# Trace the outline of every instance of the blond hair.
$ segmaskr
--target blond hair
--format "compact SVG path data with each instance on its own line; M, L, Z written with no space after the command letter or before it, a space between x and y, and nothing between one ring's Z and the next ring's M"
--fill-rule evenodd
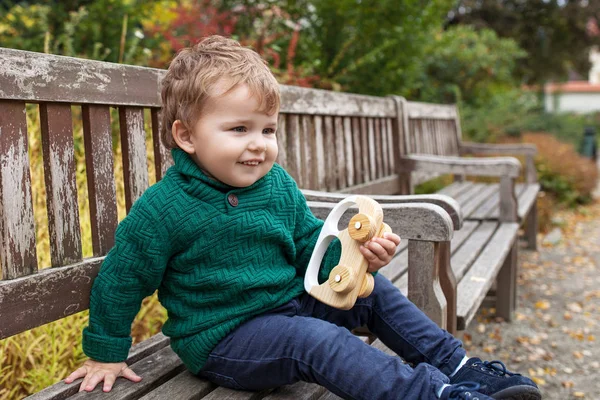
M190 130L201 115L203 105L211 95L217 83L224 89L223 95L240 84L246 84L250 92L258 101L260 110L270 115L279 109L280 102L279 85L263 59L253 50L242 46L236 41L215 34L204 39L192 47L182 49L172 61L162 82L161 98L162 102L162 115L161 140L167 149L178 147L172 136L171 130L174 122L178 119Z

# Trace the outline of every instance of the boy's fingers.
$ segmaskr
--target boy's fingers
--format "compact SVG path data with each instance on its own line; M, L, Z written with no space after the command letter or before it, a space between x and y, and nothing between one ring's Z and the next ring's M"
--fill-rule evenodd
M383 244L374 241L370 241L368 244L368 249L373 253L380 259L387 256L388 255L388 251L381 245Z
M384 232L383 238L390 240L396 244L396 246L400 244L401 240L400 236L399 236L396 234L388 232L386 232L385 234Z
M141 379L141 377L136 374L131 368L127 367L125 367L121 372L121 376L122 376L134 382L139 382Z
M397 246L393 241L386 239L376 238L378 245L379 244L384 248L387 254L393 256L395 253Z
M96 373L93 373L84 389L84 390L89 391L90 391L94 390L98 383L102 381L104 377L103 373L99 372L94 372Z
M112 374L107 374L104 379L103 390L105 392L109 392L112 388L116 379L116 376Z
M65 383L72 383L73 381L77 379L85 376L87 371L85 367L80 367L69 375L65 380Z

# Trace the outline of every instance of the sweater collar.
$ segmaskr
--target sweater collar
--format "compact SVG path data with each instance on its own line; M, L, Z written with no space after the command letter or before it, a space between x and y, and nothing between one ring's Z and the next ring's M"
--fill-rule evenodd
M220 203L222 195L235 194L239 196L243 196L249 200L249 203L240 201L240 205L246 205L250 204L254 207L262 207L270 200L272 185L272 169L263 177L251 185L246 187L235 187L219 181L209 176L201 170L195 162L187 153L180 149L172 149L171 153L174 161L174 169L184 178L183 182L180 181L184 190L195 197L212 202L216 200ZM248 209L245 207L238 207L241 209Z

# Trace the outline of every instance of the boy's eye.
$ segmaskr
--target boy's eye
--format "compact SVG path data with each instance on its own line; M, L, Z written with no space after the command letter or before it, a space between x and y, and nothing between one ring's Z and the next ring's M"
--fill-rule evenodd
M232 128L233 131L238 132L246 132L246 128L243 126L240 126Z
M275 134L275 129L271 128L267 128L263 130L263 134Z

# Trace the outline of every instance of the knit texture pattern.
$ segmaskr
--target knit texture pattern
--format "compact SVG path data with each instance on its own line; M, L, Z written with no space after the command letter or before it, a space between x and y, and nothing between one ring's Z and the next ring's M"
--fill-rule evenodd
M148 189L135 203L127 216L118 226L114 246L104 260L91 292L89 325L83 330L83 351L92 359L103 362L118 362L126 360L131 344L131 325L143 299L158 289L159 300L168 312L168 319L163 327L163 333L171 338L171 346L192 373L198 373L212 350L227 334L252 317L283 304L304 292L303 278L323 223L312 214L294 180L277 163L263 178L246 188L231 187L206 176L186 153L180 150L172 150L175 165L169 169L163 179ZM339 240L333 240L323 260L319 278L323 282L340 259L341 247ZM237 206L227 200L232 193L238 198Z

